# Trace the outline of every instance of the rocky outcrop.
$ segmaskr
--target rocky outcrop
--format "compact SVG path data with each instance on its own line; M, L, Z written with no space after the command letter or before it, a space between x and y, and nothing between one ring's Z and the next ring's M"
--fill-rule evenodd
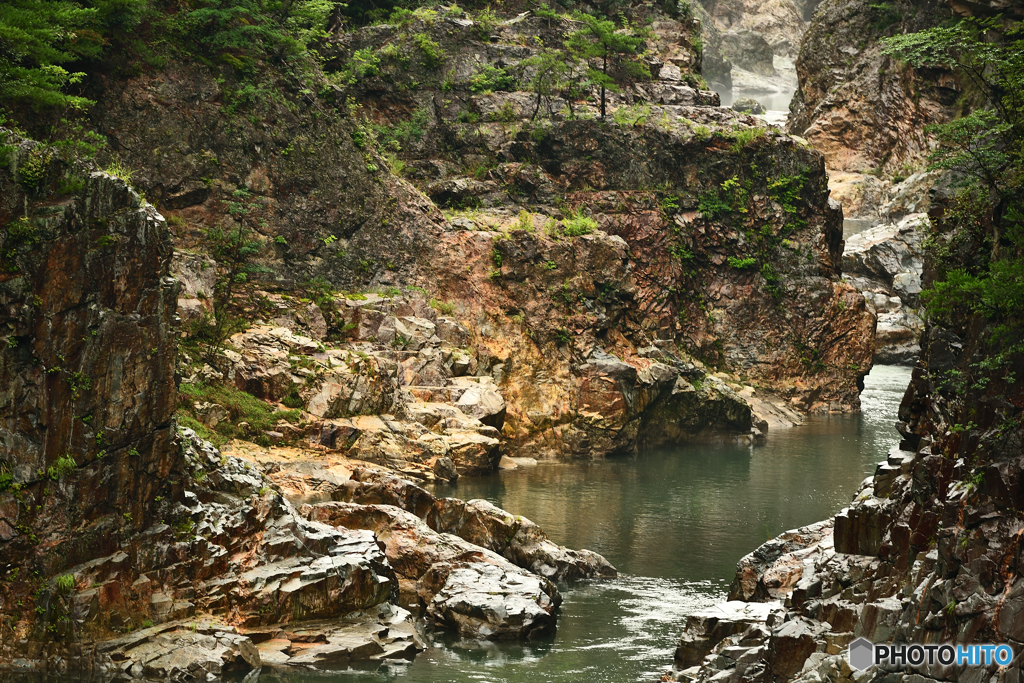
M493 471L502 455L586 457L635 453L640 447L706 438L757 438L735 398L704 377L708 365L729 373L737 386L756 382L803 411L856 410L858 379L870 365L870 350L859 341L873 324L870 313L839 280L839 215L826 203L820 159L796 139L762 131L760 120L716 109L717 95L697 88L694 24L660 17L652 25L652 77L611 95L609 119L595 122L593 103L541 97L526 90L522 61L537 51L535 38L554 46L574 25L527 15L493 26L494 41L481 39L479 22L446 10L334 36L322 49L331 81L347 84L313 96L283 87L281 98L258 103L233 95L240 86L188 61L175 62L156 76L99 80L95 114L141 186L168 209L182 255L182 277L195 281L184 253L201 249L203 229L240 225L265 239L257 271L268 309L252 316L264 323L234 340L240 350L209 368L181 368L187 382L225 381L255 396L301 408L328 426L323 438L368 460L401 468L447 458L463 473ZM316 275L354 295L332 305L284 299ZM182 297L182 317L197 320L207 311L198 286ZM381 59L375 68L349 82L351 59L367 50ZM419 55L418 34L438 43L442 62L387 57ZM670 430L642 435L653 409L673 413ZM282 424L248 437L286 442L298 436ZM180 128L190 132L150 154L144 142ZM493 380L495 392L483 397L465 382ZM599 354L615 357L623 366L604 376ZM282 327L307 340L296 346L272 333ZM197 420L214 408L187 406ZM410 285L424 295L402 302ZM653 345L664 358L639 354ZM393 174L382 152L395 155Z
M819 0L807 2L788 0L703 0L702 3L713 18L720 31L750 31L762 37L770 47L773 53L781 56L796 57L804 32Z
M854 286L863 293L868 304L875 311L878 321L875 333L875 362L886 364L912 364L920 350L918 340L924 328L920 298L923 263L922 243L928 228L928 218L921 214L913 214L896 224L882 225L857 234L847 240L843 258L844 271Z
M1020 613L1024 610L1019 542L1022 527L1020 474L1023 469L1021 415L1024 386L1016 377L1022 362L1017 351L1003 350L997 360L980 315L927 322L920 338L921 354L902 402L896 427L902 438L866 481L850 505L814 535L801 530L785 534L741 561L731 595L752 600L784 600L784 610L703 648L705 659L676 674L680 680L789 681L844 681L1012 679L1019 677L1019 660L1007 666L925 663L919 666L893 664L854 671L847 660L847 645L861 636L874 643L1009 643L1016 651L1022 644ZM987 248L965 236L966 247L957 258L973 259L973 250ZM695 625L683 642L696 641L700 627ZM936 273L926 262L923 285ZM932 233L943 235L941 216ZM751 649L737 656L739 643Z
M881 3L824 0L818 8L805 35L797 63L799 87L791 105L788 130L804 137L825 155L830 170L862 173L877 169L888 179L899 173L906 176L905 168L920 166L929 148L924 125L945 121L960 90L951 73L939 70L916 71L883 54L879 38L898 32L910 32L936 25L951 13L942 1Z
M774 75L773 54L771 46L760 34L747 30L742 31L730 31L723 34L721 48L723 53L736 66L760 75Z
M344 528L370 528L385 544L385 551L399 576L403 604L420 612L424 612L431 622L470 638L532 640L540 636L553 634L555 627L555 611L562 598L550 580L520 568L495 553L450 534L436 532L413 514L389 505L361 505L349 503L321 503L304 507L302 511L308 518Z
M0 319L4 340L0 354L0 566L49 576L114 549L126 538L159 521L162 513L149 503L155 497L180 500L182 492L171 424L174 406L172 318L175 310L176 285L167 275L172 251L164 219L121 180L61 157L57 150L0 132L9 145L0 174L0 235L3 244Z
M517 566L554 581L616 577L616 570L602 556L587 550L572 550L553 544L536 524L520 516L514 516L483 500L464 501L454 498L435 498L430 492L403 478L375 469L355 468L350 478L336 485L326 496L351 504L347 507L328 503L303 509L303 514L318 519L349 519L343 526L378 530L378 525L392 529L399 523L411 536L435 538L432 533L456 536L471 545L463 546L456 542L453 547L469 553L484 549L503 557ZM415 560L417 568L408 573L417 580L433 561ZM306 479L324 476L313 472ZM372 506L383 506L376 513Z

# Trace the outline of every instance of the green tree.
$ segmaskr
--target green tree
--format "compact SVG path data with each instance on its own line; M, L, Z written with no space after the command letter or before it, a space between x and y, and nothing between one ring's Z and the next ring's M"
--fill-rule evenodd
M76 84L86 75L82 72L69 71L64 66L84 56L95 56L102 48L102 38L93 30L89 30L97 20L98 8L84 8L77 3L64 0L4 0L0 5L0 102L25 103L37 108L52 106L68 107L80 109L93 103L86 98L67 94L68 86Z
M955 24L885 39L884 51L916 67L946 67L956 73L974 110L949 123L929 127L939 145L931 157L931 168L953 170L966 180L941 221L948 234L932 236L929 246L939 274L923 296L930 316L951 325L965 325L974 315L985 321L994 356L1006 362L1012 354L1024 353L1024 229L1024 43L1020 22L1006 23L996 19L965 19Z
M584 87L585 75L581 75L578 61L573 54L557 49L543 49L522 62L521 66L529 76L528 83L530 90L536 94L535 107L530 120L536 119L543 101L565 94L571 113L574 98L578 96Z
M606 116L606 89L616 90L618 86L616 80L609 73L609 66L617 67L630 78L650 78L650 70L638 59L649 31L626 23L621 29L613 21L577 12L573 18L582 23L584 27L571 33L565 43L568 50L589 64L591 60L600 59L601 69L588 68L588 77L594 83L600 86L600 110L602 119Z

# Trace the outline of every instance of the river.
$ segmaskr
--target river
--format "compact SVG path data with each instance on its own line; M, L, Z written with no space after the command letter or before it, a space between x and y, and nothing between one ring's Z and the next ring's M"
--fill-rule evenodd
M878 365L866 379L860 415L813 417L803 426L771 433L766 446L694 445L641 455L637 458L546 464L464 481L435 493L469 499L482 497L509 511L533 519L559 544L599 551L621 571L619 579L564 586L557 633L551 642L529 646L458 641L435 634L432 647L409 663L393 663L319 677L263 675L260 679L304 683L312 681L426 683L579 683L656 681L668 668L687 614L724 599L738 559L775 534L828 517L841 509L898 438L893 425L911 369Z

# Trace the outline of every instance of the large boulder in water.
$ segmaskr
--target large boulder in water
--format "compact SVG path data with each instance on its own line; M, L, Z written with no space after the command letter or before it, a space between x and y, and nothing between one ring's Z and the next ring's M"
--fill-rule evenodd
M752 98L740 98L735 101L731 108L737 112L757 115L766 113L766 109L763 104Z
M432 598L427 609L428 618L436 624L457 632L463 637L494 640L537 640L554 634L556 623L555 614L560 598L550 582L543 578L518 570L483 562L471 562L453 566L442 564L435 565L419 582L426 592L433 592L433 586L442 585Z

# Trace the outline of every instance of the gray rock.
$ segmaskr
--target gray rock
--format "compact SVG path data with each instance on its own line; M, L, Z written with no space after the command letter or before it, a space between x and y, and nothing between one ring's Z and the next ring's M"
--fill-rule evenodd
M560 598L548 581L525 572L482 562L469 562L450 567L436 566L431 568L431 576L421 580L421 584L439 581L438 572L444 575L443 587L433 598L427 608L428 618L435 624L451 629L464 637L491 640L537 640L554 634L556 623L555 614Z
M740 98L735 100L731 108L735 111L742 113L753 114L757 115L766 113L764 105L752 98Z
M773 63L774 56L772 48L766 40L758 33L748 30L722 33L721 51L736 66L760 75L770 76L776 73Z

